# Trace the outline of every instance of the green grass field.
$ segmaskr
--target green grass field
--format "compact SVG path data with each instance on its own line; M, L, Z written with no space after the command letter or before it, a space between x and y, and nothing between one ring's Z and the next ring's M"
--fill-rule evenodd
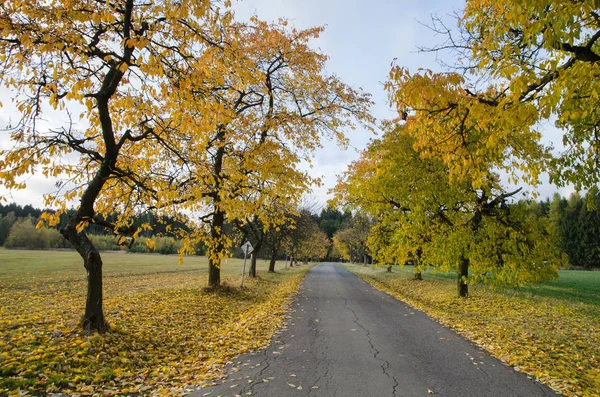
M44 251L22 250L11 250L0 247L0 278L25 276L44 277L53 275L70 276L85 276L85 271L81 257L74 251L66 251L52 250ZM208 272L208 262L206 257L194 256L185 256L183 264L179 265L177 255L144 254L120 252L101 252L104 274L108 276L112 274L134 274L172 272ZM226 276L241 274L243 260L231 258L223 262L221 275ZM260 259L257 263L257 272L268 271L268 262ZM281 261L276 264L276 270L284 267L285 263ZM247 266L251 263L247 260Z
M507 288L498 291L507 294L522 294L530 296L536 296L568 301L575 303L579 302L582 303L600 306L600 271L560 270L558 279L550 282L546 282L536 285L518 288ZM450 281L455 282L456 278L456 273L435 273L431 271L423 272L423 277L425 280ZM392 272L407 277L412 277L412 266L399 267L395 266ZM477 292L478 286L472 286Z
M580 302L600 306L600 271L590 271L560 270L558 280L524 288L522 290L538 296L559 299L576 302Z

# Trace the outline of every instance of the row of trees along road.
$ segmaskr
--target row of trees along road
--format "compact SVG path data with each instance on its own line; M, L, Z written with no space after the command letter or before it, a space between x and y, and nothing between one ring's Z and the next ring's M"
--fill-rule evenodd
M468 282L519 285L556 277L556 268L567 261L552 241L544 220L525 210L524 204L508 205L520 192L520 188L508 189L500 181L499 173L505 174L513 184L537 185L541 170L548 170L555 184L571 183L578 189L596 190L600 175L599 105L600 97L600 18L596 1L467 1L463 12L457 18L458 30L448 29L441 20L434 19L432 29L448 38L445 43L431 51L451 51L458 62L443 73L421 70L415 74L395 63L385 84L391 105L397 110L398 117L383 124L383 137L373 141L362 155L339 180L335 204L361 210L377 221L368 242L376 259L388 263L414 262L417 270L430 266L458 272L458 295L468 296ZM554 118L566 149L557 155L542 143L539 125Z
M154 1L122 0L111 2L77 0L58 2L8 0L0 7L0 65L2 85L15 93L14 101L21 117L10 132L14 147L0 154L0 184L9 189L25 188L22 176L37 172L63 180L56 194L47 195L45 205L61 209L57 213L41 215L50 226L57 223L70 202L79 201L61 232L83 258L88 287L82 329L102 331L108 330L103 311L101 256L83 230L87 224L97 224L122 235L135 236L152 226L147 223L135 228L131 220L136 213L152 210L159 216L186 213L196 217L188 230L175 231L185 242L182 254L192 251L195 242L202 239L209 252L209 287L220 287L220 265L233 241L223 231L226 222L260 220L265 228L287 221L283 214L292 212L303 194L317 181L297 168L327 136L345 145L343 130L359 123L371 124L369 96L344 84L334 76L325 73L326 56L310 48L308 43L320 35L322 28L298 30L287 27L287 22L266 23L254 18L248 23L236 23L226 1ZM79 115L81 121L48 126L42 115ZM115 221L107 220L108 214L120 214Z
M15 104L22 117L12 129L13 149L2 151L0 182L8 189L24 188L23 176L37 171L64 181L57 194L47 196L45 204L64 210L73 199L80 203L61 232L81 254L89 278L83 329L103 331L107 328L102 309L102 260L83 230L87 224L97 224L121 234L135 236L151 226L132 227L132 215L152 209L158 216L179 213L195 214L191 232L180 231L186 242L182 254L192 249L196 239L206 243L210 262L209 286L220 286L219 264L233 242L223 231L226 222L260 220L265 229L287 222L284 208L296 208L299 197L317 181L297 169L327 135L345 144L343 130L359 123L371 123L369 96L324 73L326 56L309 48L309 41L319 35L321 28L298 30L288 28L285 21L270 24L254 19L244 25L236 22L224 3L205 1L182 1L53 2L8 0L0 8L0 60L2 84L15 93ZM415 74L395 64L385 85L398 117L383 124L383 133L348 170L336 188L338 203L361 209L376 222L371 244L379 248L373 256L396 261L409 258L419 266L438 266L458 271L459 294L466 297L470 280L514 285L551 278L564 260L538 222L518 206L507 205L520 191L500 184L500 171L514 183L537 184L541 170L548 170L554 184L573 183L577 189L595 189L599 181L600 19L595 1L548 1L468 0L458 20L458 34L434 19L433 28L449 40L434 51L450 50L459 62L444 74L423 70ZM566 149L556 156L542 143L538 125L555 119ZM79 113L83 122L47 126L41 114L66 114ZM58 223L59 214L46 214L48 224ZM106 221L107 214L120 214L116 221Z
M256 277L256 264L259 257L270 261L269 272L275 272L275 260L292 258L290 266L299 261L306 262L324 259L330 251L330 242L325 233L320 230L319 225L322 216L315 215L305 208L292 213L283 215L289 219L286 223L266 229L257 218L245 223L237 221L233 224L226 224L223 230L234 243L229 252L233 255L240 254L240 246L248 240L253 246L249 276ZM73 248L58 231L67 223L69 213L74 212L72 209L61 215L61 223L53 227L35 228L40 216L44 211L28 205L24 207L14 204L4 206L0 204L0 245L9 248L45 249L66 248ZM185 223L171 218L157 218L152 212L137 215L132 220L139 225L147 221L154 229L141 232L137 239L121 238L95 225L88 225L84 230L98 250L125 250L129 252L155 252L165 254L176 254L183 244L182 240L177 240L160 229L186 227ZM206 248L201 243L195 247L195 255L205 255ZM108 219L115 219L119 216L114 214Z
M304 227L304 231L294 231L314 244L301 244L310 249L301 260L318 260L326 258L337 260L341 258L355 262L366 263L371 261L369 238L374 221L361 212L351 213L325 208L317 216L305 209L287 216L295 221L265 230L256 221L227 226L224 230L232 235L235 247L248 240L254 245L254 249L249 275L256 275L255 263L259 257L270 261L270 271L274 271L275 261L292 255L292 226L296 229ZM567 254L570 268L594 269L600 266L600 240L596 239L600 231L600 194L587 193L586 197L574 192L568 199L555 194L553 198L539 201L526 200L517 204L537 218L541 218L554 245ZM16 204L0 205L0 246L13 232L12 227L27 220L34 225L44 211L29 205L21 206ZM168 236L166 228L174 229L186 226L173 218L158 219L153 213L147 212L134 217L133 222L138 225L149 222L154 230L146 230L139 234L143 237ZM123 249L136 250L150 251L145 239L130 241L122 241L119 248L118 239L112 232L93 224L85 228L88 234L108 238L104 249ZM39 240L46 228L33 231L30 240L20 237L17 241L25 241L26 245L16 246L14 238L9 245L17 247L46 247ZM67 222L69 213L75 210L69 210L61 215L59 224L55 226L58 236L51 235L53 244L48 247L58 248L66 245L58 232ZM156 251L172 253L180 244L176 242L172 246L160 248L160 241L170 241L162 237L157 240ZM197 255L204 255L204 247L200 245L195 250ZM595 202L596 210L588 210L588 202ZM328 239L316 231L316 224ZM116 219L119 215L113 214L108 219ZM378 240L372 239L373 244Z
M249 272L249 277L255 277L257 259L261 256L269 260L269 271L273 272L277 258L289 259L292 266L299 261L305 262L324 259L330 250L330 241L326 234L321 230L313 214L307 208L303 208L294 213L285 214L286 221L282 223L265 228L264 224L256 217L245 223L236 222L241 234L239 241L249 241L253 246L253 251L251 257Z

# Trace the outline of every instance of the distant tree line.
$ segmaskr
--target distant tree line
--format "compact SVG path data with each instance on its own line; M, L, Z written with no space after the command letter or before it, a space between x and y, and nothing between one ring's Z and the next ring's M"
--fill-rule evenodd
M570 267L587 269L600 268L600 192L584 194L572 193L568 199L556 194L550 199L538 203L534 202L530 204L532 210L537 212L541 216L548 217L550 228L549 232L554 243L568 255Z
M286 216L290 221L276 227L265 228L258 219L253 219L243 224L237 224L239 245L248 240L254 247L254 251L251 257L250 276L256 273L256 260L259 258L270 261L270 269L274 269L275 260L284 260L292 266L301 263L324 260L333 260L340 256L333 251L332 238L340 229L345 228L352 217L351 213L328 208L323 209L318 214L307 208L297 210L296 214L287 214ZM240 249L237 257L244 257Z
M353 214L327 208L316 214L307 209L300 209L297 214L287 214L291 221L278 227L270 227L265 230L259 219L251 219L244 223L227 224L224 228L226 234L236 241L233 247L238 247L246 241L250 241L255 250L251 258L250 273L256 272L256 259L270 260L273 268L276 260L289 260L291 264L332 258L332 250L331 239L337 231L347 226ZM59 231L66 223L72 209L61 215L59 224L54 227L42 226L39 230L35 227L42 213L53 211L36 208L30 205L23 206L12 203L7 205L0 204L0 245L10 248L45 249L54 248L72 248ZM185 217L158 217L150 211L134 217L134 229L145 223L152 225L151 231L143 230L136 239L119 241L112 231L108 230L97 224L88 225L86 230L94 244L102 251L126 249L130 252L156 252L166 254L176 254L182 244L169 230L180 230L186 227ZM196 255L204 255L207 249L201 245L196 248ZM243 257L239 248L231 248L238 257ZM114 222L119 214L109 216L108 222ZM151 249L147 241L151 236L155 246Z
M72 209L60 215L60 223L53 227L44 226L37 228L36 226L43 212L52 213L49 209L42 210L29 205L22 206L14 203L6 205L0 204L0 245L10 248L45 249L72 248L71 244L59 233L60 228L65 226ZM185 222L173 217L163 217L159 218L150 211L136 216L133 221L133 228L146 223L154 225L152 231L143 230L136 239L124 239L117 236L111 231L96 224L87 225L86 231L99 250L126 250L130 252L155 252L163 254L177 254L182 245L175 235L171 234L169 230L180 230L185 227ZM207 249L200 243L196 248L196 254L203 255ZM114 222L119 214L109 216L108 222ZM152 236L152 243L148 240Z
M287 259L304 262L312 260L336 260L340 258L361 263L371 261L371 255L366 243L373 223L364 214L327 208L316 214L308 210L301 210L298 215L289 216L295 220L294 227L290 224L264 231L257 220L238 227L228 226L228 233L235 235L240 242L250 241L257 250L253 257L273 261ZM547 219L549 227L548 233L557 247L567 254L570 267L587 269L600 268L600 193L582 195L574 192L568 199L555 194L552 199L522 203L538 217ZM61 216L61 223L55 228L43 227L36 231L35 224L44 210L28 205L23 206L14 203L0 206L0 244L4 246L13 228L13 241L9 241L8 246L35 249L71 247L62 237L58 230L68 217L68 213ZM181 245L173 236L169 236L168 230L182 227L184 223L168 216L160 220L150 212L135 217L136 226L146 222L154 225L153 232L145 231L127 249L132 252L156 252L168 254L175 254ZM116 250L123 249L114 235L97 225L89 225L88 232L93 236L94 242L102 250ZM166 236L155 238L155 249L150 249L145 241L154 235ZM200 247L196 254L203 255L206 250Z
M516 207L524 207L533 215L548 225L546 233L550 236L553 244L568 256L569 266L574 269L600 269L600 193L591 193L584 195L576 192L565 198L558 194L540 201L519 201L508 206ZM330 219L339 219L338 223L330 230L332 241L329 258L334 259L340 258L354 262L365 263L371 260L371 251L367 243L370 236L372 240L371 244L376 244L377 233L372 228L378 225L362 213L351 214L329 209L321 213L321 227L329 225Z

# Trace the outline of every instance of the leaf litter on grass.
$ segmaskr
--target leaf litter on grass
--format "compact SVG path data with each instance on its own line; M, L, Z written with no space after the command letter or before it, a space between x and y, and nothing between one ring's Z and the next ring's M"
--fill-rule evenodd
M35 394L62 393L73 395L123 395L141 393L147 395L179 395L218 376L226 362L237 355L266 346L284 318L286 305L299 286L306 268L281 274L248 280L244 290L228 289L223 292L207 292L204 272L109 275L104 280L105 314L111 326L110 333L86 335L77 331L78 318L84 306L85 282L83 277L47 277L44 282L13 278L5 283L0 282L0 394L15 395L24 392ZM224 283L238 284L236 278L224 278Z

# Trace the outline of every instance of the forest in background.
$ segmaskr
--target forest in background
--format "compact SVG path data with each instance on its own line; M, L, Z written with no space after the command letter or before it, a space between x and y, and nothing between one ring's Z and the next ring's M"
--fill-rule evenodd
M572 193L568 199L557 194L550 199L526 202L528 209L538 217L547 219L549 226L547 232L554 244L568 256L570 269L599 269L600 264L600 194L588 194ZM336 209L326 208L317 213L306 210L302 214L301 230L318 228L329 239L329 244L322 248L322 241L314 241L315 245L321 245L321 250L325 249L327 253L323 259L332 260L344 259L356 262L370 261L371 256L366 241L373 223L361 213L342 212ZM68 213L62 215L60 224L53 228L44 227L36 231L35 225L44 210L29 205L21 206L14 203L0 206L0 245L10 248L46 249L51 248L70 248L58 231L62 223L62 218L67 219ZM170 217L165 217L159 222L156 216L150 212L135 217L135 224L150 223L154 225L152 232L145 230L129 248L121 248L118 244L117 238L109 231L97 225L88 225L88 231L102 250L112 250L127 249L131 252L156 252L166 254L177 254L181 244L174 236L169 236L168 229L183 225L180 221ZM272 243L268 237L258 253L258 258L269 259ZM156 238L156 248L150 249L146 243L146 239L153 236L162 236ZM277 259L283 259L288 254L283 246L277 253ZM249 240L255 245L251 234L242 232L240 238ZM205 247L198 246L196 255L205 255ZM238 256L242 255L237 247L232 250ZM229 233L234 234L234 227L229 227ZM285 235L285 230L280 230L280 235ZM13 237L9 239L12 231Z
M528 211L547 225L546 233L554 245L568 256L569 269L600 269L600 214L598 210L600 206L600 194L586 194L572 193L569 198L562 197L558 194L544 200L536 201L531 200L521 201L513 205L525 205ZM342 223L331 236L333 240L332 258L342 257L353 262L370 262L372 254L368 246L367 241L375 223L366 216L359 212L353 216L349 214L342 218ZM327 225L326 219L320 225Z

